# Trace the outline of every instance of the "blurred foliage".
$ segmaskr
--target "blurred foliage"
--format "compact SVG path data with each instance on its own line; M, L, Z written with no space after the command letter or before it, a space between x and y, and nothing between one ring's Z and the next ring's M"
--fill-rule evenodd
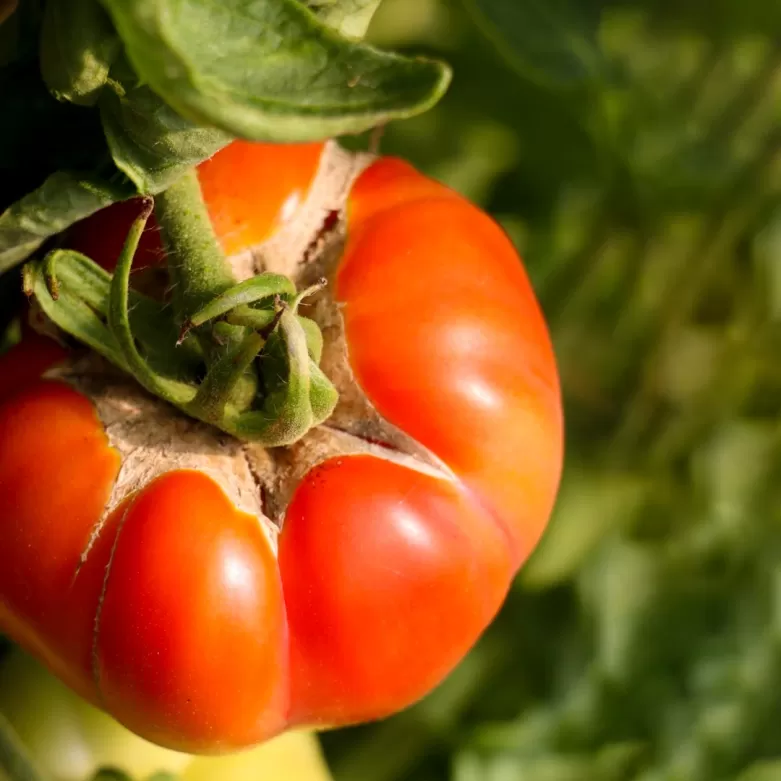
M452 677L422 704L382 724L324 736L337 781L769 781L781 778L781 155L781 4L756 0L384 0L369 32L376 42L445 57L454 65L455 83L440 106L419 118L388 127L382 151L402 155L490 209L521 249L553 330L566 401L569 455L557 511L543 543L521 575L495 625Z

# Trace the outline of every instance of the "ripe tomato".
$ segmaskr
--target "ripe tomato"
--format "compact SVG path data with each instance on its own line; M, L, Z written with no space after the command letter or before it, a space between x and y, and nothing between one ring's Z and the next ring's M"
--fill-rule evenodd
M0 546L9 564L0 570L0 625L88 700L106 709L134 731L163 745L192 752L224 751L259 742L293 725L336 725L383 717L416 701L444 678L469 649L499 609L512 578L540 538L554 502L562 461L562 423L558 378L547 329L520 261L505 234L479 209L398 159L378 159L353 178L343 205L346 239L338 258L325 253L316 260L331 279L330 295L315 300L310 313L324 329L324 368L342 394L333 418L292 447L261 454L166 411L89 378L33 381L0 404ZM230 147L201 168L203 190L218 235L229 252L244 251L274 233L294 191L299 205L317 188L319 148L288 148L296 163L284 162L276 148L247 144ZM305 276L308 257L293 257L289 271ZM280 176L247 177L247 171L273 171L279 163ZM89 228L93 241L103 235L97 216ZM133 421L152 421L141 436ZM267 181L284 182L268 196ZM40 367L35 348L28 359Z

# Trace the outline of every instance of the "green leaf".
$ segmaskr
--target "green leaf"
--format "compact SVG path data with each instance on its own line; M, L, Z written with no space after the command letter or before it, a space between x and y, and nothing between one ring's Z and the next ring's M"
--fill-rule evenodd
M139 76L178 112L197 123L214 126L243 138L271 141L303 141L364 131L392 119L412 116L426 110L440 98L449 84L450 72L445 64L380 52L373 48L341 37L295 0L225 0L219 3L206 0L103 0L122 38L130 60Z
M304 4L311 8L325 24L335 29L343 35L355 38L362 38L365 34L373 16L379 5L380 0L304 0Z
M218 130L198 127L180 116L149 88L138 84L128 64L122 59L111 70L112 88L101 91L98 105L108 149L93 151L93 156L105 157L104 166L91 172L58 171L47 178L42 185L13 204L0 217L0 273L29 257L46 239L66 229L72 224L117 201L142 193L156 194L166 189L189 169L211 156L231 140L230 136ZM79 113L83 110L63 105L63 110Z
M48 0L42 26L40 63L42 73L48 87L57 98L81 105L92 105L96 102L99 92L106 83L112 62L119 52L120 42L105 11L96 0Z
M216 129L199 127L181 116L148 87L138 84L127 63L121 61L112 71L112 77L121 85L119 89L104 91L99 102L104 132L115 164L133 183L141 194L156 194L166 189L190 168L208 158L232 140L230 136Z
M596 78L602 66L602 57L595 38L600 17L595 3L584 3L580 0L464 0L468 9L478 24L507 59L525 76L550 86L565 87L577 86Z
M64 230L75 222L86 217L117 200L129 197L132 193L124 183L113 184L97 175L84 175L63 171L53 174L37 189L12 205L0 215L0 274L28 257L48 238Z

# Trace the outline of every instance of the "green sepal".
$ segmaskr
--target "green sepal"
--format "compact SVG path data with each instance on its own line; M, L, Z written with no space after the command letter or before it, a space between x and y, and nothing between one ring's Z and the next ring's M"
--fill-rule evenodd
M104 321L94 309L67 288L60 287L56 299L52 296L43 265L39 262L27 264L24 268L25 290L29 296L34 297L45 314L57 327L92 349L123 371L129 372L129 368L116 341Z
M141 236L152 211L153 203L151 197L146 207L132 225L119 258L111 283L108 307L108 326L118 345L121 354L132 376L149 391L175 405L183 408L191 402L196 395L197 389L191 384L170 379L155 371L140 353L136 345L128 314L129 296L129 280L132 263Z
M332 414L338 401L339 395L335 387L313 359L310 359L310 405L313 419L312 426L320 425Z
M188 406L187 411L197 418L220 426L225 416L226 408L232 401L235 405L234 395L240 383L245 376L252 363L264 345L264 339L257 333L250 331L238 345L233 345L214 362L199 387L196 396Z
M318 365L324 343L317 323L296 313L297 305L321 284L297 294L288 278L268 273L234 286L207 303L187 324L199 328L198 338L185 336L183 347L175 347L178 333L173 308L130 290L129 281L134 254L152 208L152 198L129 230L113 277L85 256L71 250L57 250L25 267L25 287L55 324L131 375L150 392L180 408L183 412L241 438L274 448L294 443L331 414L338 400L338 393ZM212 341L211 360L205 360L203 340ZM195 379L204 362L209 366L205 377L199 384ZM208 321L220 318L205 331ZM257 309L261 302L274 303Z
M322 357L323 345L323 337L320 328L316 322L308 318L298 315L298 319L304 331L310 356L315 363L319 366Z
M44 312L59 328L85 344L124 371L130 371L118 343L107 325L111 275L84 255L70 250L54 250L42 260L29 263L24 267L25 288L28 295L33 295ZM179 349L174 346L177 331L167 306L134 291L129 292L130 325L136 339L143 347L146 358L154 370L174 379L183 379L194 377L202 360L197 344L190 339Z
M259 331L264 331L273 326L278 317L278 313L274 308L258 309L248 306L240 306L226 314L224 321L232 325L249 327Z
M250 327L258 331L264 331L272 325L276 317L274 310L270 309L255 309L248 306L241 306L229 312L225 317L226 321L233 325ZM319 327L315 321L301 316L296 316L304 331L310 356L319 365L323 348L323 338Z
M310 360L304 332L295 315L287 308L282 311L277 328L271 334L259 359L261 379L264 385L265 397L262 409L226 417L226 427L239 438L256 442L268 447L277 447L291 444L301 438L315 424L310 399Z
M199 326L209 321L225 315L238 307L250 305L275 296L293 297L297 294L294 285L287 277L272 273L263 273L238 284L230 288L210 301L184 323L182 330L183 336L191 329Z

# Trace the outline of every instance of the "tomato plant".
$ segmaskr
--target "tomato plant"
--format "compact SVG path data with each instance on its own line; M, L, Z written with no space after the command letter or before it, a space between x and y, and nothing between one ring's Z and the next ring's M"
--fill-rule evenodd
M0 376L14 376L0 409L0 505L15 522L0 525L0 546L7 563L0 571L0 625L78 693L154 743L189 752L223 752L257 743L293 726L332 726L383 717L417 700L441 681L469 649L500 607L513 576L539 540L554 501L561 463L561 412L556 367L544 321L511 241L482 211L399 160L349 155L333 145L278 149L259 144L226 147L199 170L206 214L237 276L256 275L209 300L182 321L183 350L206 362L212 342L195 336L204 325L242 326L266 339L241 369L259 366L260 386L273 400L261 413L285 416L291 387L303 385L294 348L298 327L307 371L324 373L340 395L323 421L277 443L246 435L243 443L216 430L223 418L194 421L147 395L106 364L72 358L40 379L42 343L25 345L0 359ZM80 255L65 250L56 272L43 261L32 267L34 299L54 321L151 389L174 387L169 365L161 369L137 322L122 323L122 281L141 237L148 206L102 211L73 234L102 265L111 267L117 232L130 235L110 284ZM176 202L158 211L165 249L153 254L172 267L176 242L192 241L179 230ZM246 293L272 275L308 292L280 304L280 293L249 300ZM269 159L278 165L277 191L238 173L269 168ZM129 299L154 315L172 308L164 299ZM269 391L270 367L287 372L287 390ZM133 327L143 348L108 339ZM73 269L90 270L96 288L78 287ZM87 304L107 321L79 319ZM177 383L193 382L184 358ZM231 393L245 376L230 369ZM290 332L273 341L285 321Z

